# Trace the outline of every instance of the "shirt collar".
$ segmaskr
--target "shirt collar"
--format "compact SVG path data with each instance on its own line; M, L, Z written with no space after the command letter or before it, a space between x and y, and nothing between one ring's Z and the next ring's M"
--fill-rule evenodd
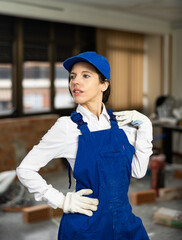
M82 106L79 104L76 109L76 112L82 113L80 114L82 115L84 120L88 119L89 120L94 117L97 117L87 109ZM103 109L101 115L99 116L99 120L102 116L105 117L108 121L110 120L109 113L108 115L104 102L103 104Z

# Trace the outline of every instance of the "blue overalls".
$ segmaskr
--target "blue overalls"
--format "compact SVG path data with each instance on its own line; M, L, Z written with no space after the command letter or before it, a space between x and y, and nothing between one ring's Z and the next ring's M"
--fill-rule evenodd
M112 113L112 110L107 110L110 116L111 128L105 130L90 132L87 126L87 123L82 120L82 115L76 112L72 113L71 118L78 126L81 131L82 135L79 135L78 147L76 159L74 168L73 175L76 180L76 191L83 189L92 189L94 193L88 196L99 199L98 210L93 212L93 216L90 217L83 214L75 213L63 214L62 220L60 225L58 237L59 240L147 240L149 239L140 218L136 217L132 212L127 195L130 181L131 171L131 165L134 152L134 147L130 144L124 131L118 127L115 117Z

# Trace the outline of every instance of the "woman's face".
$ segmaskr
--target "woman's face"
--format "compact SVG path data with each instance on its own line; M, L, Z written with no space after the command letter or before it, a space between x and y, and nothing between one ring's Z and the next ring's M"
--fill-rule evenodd
M75 102L76 103L86 107L90 104L101 103L102 101L103 92L107 89L108 85L108 82L100 83L98 74L96 73L95 69L91 64L84 62L79 62L75 64L74 64L70 73L69 80L70 78L70 88L73 98Z

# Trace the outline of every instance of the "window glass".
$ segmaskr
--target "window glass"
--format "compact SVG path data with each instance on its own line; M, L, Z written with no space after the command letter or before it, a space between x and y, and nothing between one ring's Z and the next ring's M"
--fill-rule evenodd
M23 104L24 112L26 113L31 112L44 111L48 111L50 108L50 70L49 63L47 62L38 62L28 61L23 63Z
M6 64L0 63L0 115L4 114L8 114L11 113L13 108L12 103L12 64Z
M0 15L0 116L3 115L7 115L12 113L13 111L13 99L12 95L13 91L13 73L12 75L13 69L12 71L13 65L13 45L14 25L14 18L6 16Z
M68 73L64 68L62 64L58 63L56 63L55 66L55 79L54 83L55 89L55 97L54 102L55 108L62 108L60 109L73 108L75 105L73 99L70 94L69 90L68 81Z

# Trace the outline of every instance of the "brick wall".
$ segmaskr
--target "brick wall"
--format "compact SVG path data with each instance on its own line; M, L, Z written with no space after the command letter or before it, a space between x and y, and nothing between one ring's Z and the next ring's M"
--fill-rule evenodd
M11 170L15 169L20 163L26 155L32 148L36 144L38 144L43 135L48 131L51 126L55 123L59 116L54 114L55 115L47 115L28 117L12 119L4 119L0 120L0 171ZM50 162L47 166L42 169L42 172L45 172L55 170L60 164L60 159L56 159Z

